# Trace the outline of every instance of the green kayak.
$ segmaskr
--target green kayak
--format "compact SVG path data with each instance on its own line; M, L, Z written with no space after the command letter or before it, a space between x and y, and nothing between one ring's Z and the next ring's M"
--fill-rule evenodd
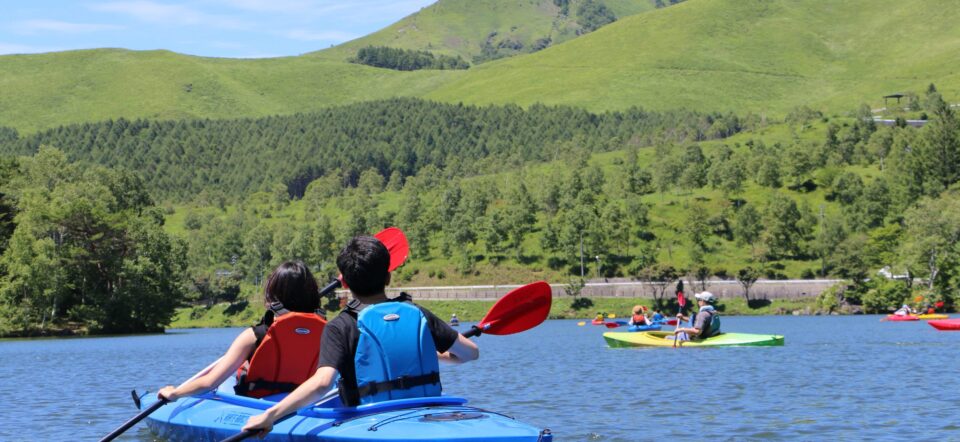
M704 340L694 341L682 341L678 344L683 347L708 347L731 346L784 346L784 337L780 335L771 335L736 333L720 333L722 334ZM602 334L608 345L613 348L630 347L674 347L672 332L662 332L652 331L650 332L609 332Z

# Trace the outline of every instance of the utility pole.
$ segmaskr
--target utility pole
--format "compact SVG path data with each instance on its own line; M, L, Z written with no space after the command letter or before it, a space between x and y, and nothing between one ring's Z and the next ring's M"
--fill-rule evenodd
M601 275L600 272L600 268L601 264L600 261L600 256L596 254L595 258L597 262L596 275L597 279L600 279Z
M821 247L825 247L824 240L825 242L824 219L824 205L820 203L819 210L820 231L821 243ZM825 250L821 250L821 272L820 276L823 277L825 276L825 257L826 255Z
M584 253L583 238L583 234L581 230L580 235L580 264L581 276L581 280L583 280L585 275L584 268Z

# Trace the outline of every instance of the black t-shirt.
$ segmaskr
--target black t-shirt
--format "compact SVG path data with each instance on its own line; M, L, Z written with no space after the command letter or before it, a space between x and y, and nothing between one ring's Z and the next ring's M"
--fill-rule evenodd
M348 305L340 314L326 325L321 342L321 346L318 367L331 367L337 370L341 378L341 397L345 399L345 405L355 405L359 403L359 398L354 361L359 339L359 332L356 315L367 306L354 299ZM450 349L459 337L459 333L428 310L411 302L409 295L404 293L392 301L408 302L418 307L425 317L437 351L442 353Z

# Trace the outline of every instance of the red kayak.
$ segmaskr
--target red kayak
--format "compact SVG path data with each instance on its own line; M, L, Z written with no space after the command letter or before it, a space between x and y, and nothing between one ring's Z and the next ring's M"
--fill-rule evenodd
M593 319L591 322L592 325L602 325L606 322L602 319Z
M933 320L927 321L931 326L939 330L948 331L960 331L960 319L948 319L944 320Z
M890 314L892 315L887 315L886 320L889 321L918 321L919 317L912 315L900 315Z

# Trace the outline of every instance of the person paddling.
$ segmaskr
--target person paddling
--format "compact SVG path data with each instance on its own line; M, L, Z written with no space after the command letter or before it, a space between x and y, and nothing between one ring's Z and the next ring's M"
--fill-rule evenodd
M480 356L476 344L454 330L428 310L413 303L409 295L403 294L394 299L386 298L385 289L390 280L389 254L383 244L374 237L360 236L350 241L337 257L337 265L353 298L339 315L330 322L323 336L319 365L312 377L281 401L260 414L249 418L242 430L259 430L261 436L269 432L277 420L319 400L339 373L340 379L338 383L340 400L344 406L353 406L391 399L432 396L439 396L441 388L439 375L438 360L456 363L474 360ZM420 351L430 348L430 353Z
M674 331L674 339L685 340L691 339L702 340L720 334L720 321L718 313L712 304L717 300L711 292L704 291L695 295L699 306L699 310L695 316L692 327L677 327ZM677 313L678 323L690 320L681 313Z
M320 305L318 284L308 268L301 262L287 261L276 268L268 278L264 292L267 311L259 324L246 329L237 336L227 351L208 372L178 387L170 385L159 390L157 398L174 401L179 398L214 389L232 376L237 376L235 393L252 397L261 397L276 393L292 391L312 374L317 362L321 337L326 323L324 319L315 313ZM277 355L284 355L280 361Z

